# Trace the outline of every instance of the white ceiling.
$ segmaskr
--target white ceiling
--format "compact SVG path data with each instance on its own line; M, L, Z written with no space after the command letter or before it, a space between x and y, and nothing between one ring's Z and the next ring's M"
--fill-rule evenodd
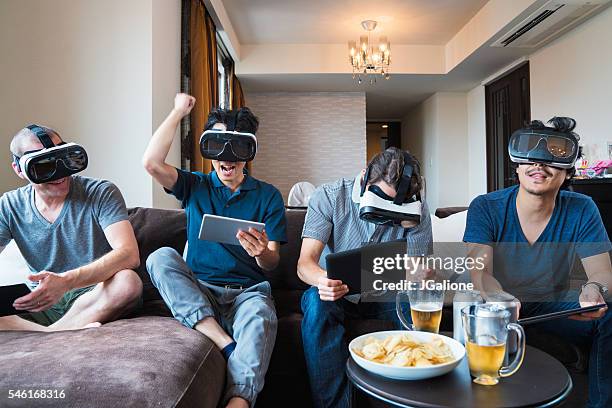
M392 74L390 80L378 79L374 85L367 84L357 85L350 74L305 74L283 75L279 74L261 75L241 75L240 80L248 98L249 92L366 92L366 112L368 120L399 120L414 106L436 92L461 92L471 90L491 74L512 63L524 55L523 49L493 48L485 45L477 50L447 75Z
M300 0L223 0L223 4L241 44L271 44L286 43L291 44L304 43L309 44L344 43L352 39L357 40L364 32L360 25L361 20L372 19L379 21L374 38L385 34L393 44L415 44L444 45L486 4L488 0Z
M357 39L363 32L359 22L365 19L375 19L380 21L380 33L388 36L392 44L429 45L446 45L489 0L269 0L222 0L224 8L240 44L339 44L351 39ZM279 73L241 73L239 77L246 95L252 92L366 92L367 120L389 120L400 119L414 106L436 92L445 91L466 91L472 89L484 79L526 54L526 49L496 48L482 45L448 73L432 75L418 74L394 74L392 67L390 80L378 79L377 83L357 85L350 74L310 73L283 74ZM282 53L276 58L283 59Z

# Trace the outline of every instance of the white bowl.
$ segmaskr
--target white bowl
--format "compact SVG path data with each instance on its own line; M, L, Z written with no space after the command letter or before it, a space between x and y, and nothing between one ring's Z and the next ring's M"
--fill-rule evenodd
M417 331L394 330L392 331L384 331L371 333L360 336L352 340L349 345L349 350L353 359L358 365L366 370L378 375L392 379L405 380L418 380L430 378L446 374L454 369L461 361L465 355L465 348L460 342L448 337L433 333ZM399 367L381 363L374 362L361 357L353 352L354 348L361 349L365 340L371 337L382 340L392 335L407 334L416 341L423 342L428 342L437 338L441 338L449 347L455 359L446 363L423 367Z

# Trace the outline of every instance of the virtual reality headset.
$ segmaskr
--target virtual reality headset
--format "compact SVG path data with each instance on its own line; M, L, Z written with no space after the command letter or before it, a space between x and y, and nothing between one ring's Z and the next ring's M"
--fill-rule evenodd
M421 193L417 186L421 184L415 171L418 165L408 154L404 152L404 164L401 178L397 186L397 193L395 197L390 197L377 185L367 185L370 174L371 167L370 165L366 171L360 185L359 175L357 176L353 193L353 201L360 203L359 214L360 219L380 225L382 224L399 225L405 221L420 223L422 203L421 200Z
M568 169L573 168L577 159L580 155L580 148L578 143L579 137L573 132L563 132L546 126L542 126L538 128L526 128L520 129L514 132L509 139L508 150L511 161L519 164L530 163L540 163L564 169Z
M37 184L52 182L82 171L86 169L88 164L88 157L84 148L77 144L63 142L55 145L46 130L40 126L33 124L26 127L37 136L44 148L26 152L20 157L14 155L14 161L18 168L30 182Z
M257 151L257 139L254 134L227 130L207 130L201 135L200 142L200 152L204 158L214 160L234 162L244 161L245 162L253 160Z

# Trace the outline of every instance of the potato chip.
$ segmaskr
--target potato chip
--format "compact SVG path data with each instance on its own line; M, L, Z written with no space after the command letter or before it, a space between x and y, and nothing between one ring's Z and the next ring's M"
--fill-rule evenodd
M414 339L408 333L393 335L381 340L374 337L369 337L364 340L363 345L360 349L356 348L352 350L359 356L368 360L384 364L401 367L425 367L452 361L454 357L449 347L443 340L439 338L426 342L420 342Z

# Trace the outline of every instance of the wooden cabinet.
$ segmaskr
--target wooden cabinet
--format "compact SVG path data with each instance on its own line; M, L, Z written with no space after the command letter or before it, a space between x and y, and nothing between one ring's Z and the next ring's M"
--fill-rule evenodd
M600 178L598 179L573 179L570 188L570 190L590 196L596 204L599 210L609 238L612 239L612 178Z

